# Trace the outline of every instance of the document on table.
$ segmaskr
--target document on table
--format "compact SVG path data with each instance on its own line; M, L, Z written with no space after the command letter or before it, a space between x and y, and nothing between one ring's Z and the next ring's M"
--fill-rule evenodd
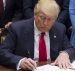
M34 71L75 71L75 60L72 64L72 69L61 69L57 66L53 66L49 64L48 64L41 66L40 66L33 70Z

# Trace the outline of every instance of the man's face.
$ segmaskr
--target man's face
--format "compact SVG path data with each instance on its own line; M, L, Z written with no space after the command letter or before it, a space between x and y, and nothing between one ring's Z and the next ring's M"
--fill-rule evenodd
M39 12L39 13L35 15L35 22L37 27L39 31L44 32L45 32L49 31L52 27L56 19L56 18L53 13L53 16L52 14L48 16L44 13L43 12Z

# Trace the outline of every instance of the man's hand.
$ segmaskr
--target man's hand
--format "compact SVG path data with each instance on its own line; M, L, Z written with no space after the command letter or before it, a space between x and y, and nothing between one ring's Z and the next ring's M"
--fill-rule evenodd
M22 60L20 66L21 69L26 70L34 70L32 69L36 68L37 65L35 61L30 58L26 58Z
M64 68L64 69L72 67L71 66L71 65L68 53L64 52L60 53L59 55L56 59L52 64L52 65L56 65L60 67L60 68Z
M7 28L13 23L11 22L9 22L3 27Z

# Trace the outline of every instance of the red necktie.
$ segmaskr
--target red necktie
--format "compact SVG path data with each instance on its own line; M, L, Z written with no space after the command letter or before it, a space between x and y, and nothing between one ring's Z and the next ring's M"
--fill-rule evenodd
M40 39L39 42L39 62L43 61L47 61L47 57L46 48L44 37L45 33L41 33Z
M0 16L2 16L3 12L3 0L0 0Z

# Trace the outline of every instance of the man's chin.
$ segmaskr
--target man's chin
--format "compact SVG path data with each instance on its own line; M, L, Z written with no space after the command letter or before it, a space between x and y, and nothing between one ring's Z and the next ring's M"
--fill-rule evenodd
M50 30L44 30L46 29L42 30L39 31L43 32L48 32Z

